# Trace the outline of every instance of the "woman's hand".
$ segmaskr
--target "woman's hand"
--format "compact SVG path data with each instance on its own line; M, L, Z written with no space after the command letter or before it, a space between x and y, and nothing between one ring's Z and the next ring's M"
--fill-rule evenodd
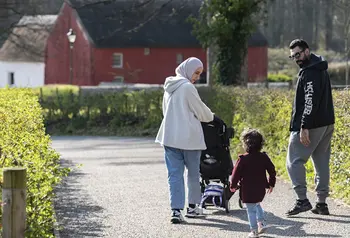
M273 187L270 186L267 190L267 193L270 194L273 192Z

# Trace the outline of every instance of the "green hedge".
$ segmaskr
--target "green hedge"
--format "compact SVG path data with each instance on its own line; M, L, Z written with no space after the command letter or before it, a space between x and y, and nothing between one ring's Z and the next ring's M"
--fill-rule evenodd
M63 87L56 90L52 90L44 89L41 94L37 91L43 108L47 132L51 134L102 135L130 135L141 136L153 135L162 118L161 106L162 104L162 92L158 90L156 91L145 91L131 92L125 91L117 93L108 92L89 94L82 94L79 90L68 87Z
M53 233L54 221L53 198L54 194L53 191L54 186L60 182L62 177L67 173L67 169L60 169L59 160L59 154L54 151L50 146L51 142L49 136L45 134L42 112L38 99L30 90L12 89L0 89L0 128L1 168L8 167L24 166L27 170L27 205L26 209L27 213L27 224L26 237L54 237Z
M266 145L265 149L270 155L276 165L279 174L285 178L289 178L285 166L285 161L289 136L288 130L293 96L292 92L272 90L246 90L236 89L231 93L236 95L236 108L233 123L238 134L233 141L233 148L236 152L240 150L239 135L245 127L252 127L260 129L266 138ZM349 108L350 102L350 93L346 91L334 91L334 101L336 116L336 123L334 137L332 141L331 174L331 188L333 196L341 199L350 204L350 146L350 112ZM307 179L310 186L314 184L313 168L311 160L307 164Z
M268 50L268 55L269 61L268 70L270 74L283 74L288 76L294 79L298 72L299 68L294 61L290 60L288 57L290 53L288 48L280 48L276 49L270 48ZM344 61L344 55L342 54L331 51L318 50L314 53L321 55L328 61L329 65L329 70L328 70L333 85L338 85L345 84L345 63L337 63Z
M269 73L268 76L268 81L271 82L291 82L293 78L291 76L284 74L280 73L276 74L273 74Z
M104 93L85 96L78 91L60 90L58 93L43 95L42 104L45 109L45 121L50 133L74 134L113 135L140 136L155 136L162 118L161 105L163 90L130 92ZM209 105L212 110L226 122L233 125L237 133L232 142L232 153L236 155L241 150L239 135L246 126L254 127L260 129L266 137L266 149L272 157L281 176L287 177L285 165L286 152L289 138L289 122L294 91L260 89L247 89L228 87L218 87L212 88L200 87L198 90L203 100ZM333 195L341 198L350 203L350 177L350 148L346 145L350 144L350 113L348 109L350 102L350 95L345 91L334 91L335 108L337 119L333 143L332 162L332 183ZM308 182L313 185L312 163L308 162Z
M346 83L345 79L346 73L346 64L344 63L340 63L336 64L331 64L328 70L333 85L345 85ZM350 77L350 70L349 72L349 79Z

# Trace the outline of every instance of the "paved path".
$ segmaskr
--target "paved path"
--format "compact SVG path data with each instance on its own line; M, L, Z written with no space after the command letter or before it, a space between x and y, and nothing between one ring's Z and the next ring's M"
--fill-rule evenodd
M60 232L60 237L124 237L228 237L232 238L247 237L248 226L246 213L238 207L236 194L231 200L231 215L216 209L206 210L206 219L187 219L187 223L182 225L172 225L169 220L170 216L168 198L167 178L162 149L150 139L103 137L53 137L53 147L62 154L62 163L70 166L82 164L80 168L74 170L57 191L58 198L55 203L59 224L64 227ZM273 194L268 196L263 204L267 214L267 218L271 226L267 234L260 237L350 237L350 208L338 204L333 201L328 202L333 216L318 216L308 212L293 218L284 217L285 210L289 208L294 201L293 193L288 184L279 181ZM315 196L311 194L310 199L314 200Z

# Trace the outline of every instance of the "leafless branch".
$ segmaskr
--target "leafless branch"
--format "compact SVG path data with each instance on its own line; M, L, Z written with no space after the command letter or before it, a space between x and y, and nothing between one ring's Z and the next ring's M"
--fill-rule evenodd
M142 2L135 1L135 4L130 8L126 10L122 10L121 9L120 14L125 14L129 13L130 14L135 13L138 11L144 10L146 14L148 9L148 6L155 5L156 5L157 2L160 6L153 8L151 12L143 21L139 23L135 26L130 29L125 29L124 27L120 27L114 30L107 35L102 36L97 40L103 40L113 36L114 35L121 31L124 31L128 33L136 32L137 31L145 25L157 17L161 11L165 9L173 0L164 0L162 4L159 3L155 0L147 0ZM89 5L94 4L103 3L105 4L111 0L103 0L101 1L92 3ZM115 16L111 15L112 16L106 17L111 19L115 19ZM184 4L183 4L178 10L179 10L186 5ZM88 5L83 5L86 6Z
M161 7L153 11L144 22L141 23L137 26L127 31L128 33L137 31L139 29L146 24L152 20L158 15L161 10L165 8L168 4L172 2L172 0L168 0L168 1L161 5Z

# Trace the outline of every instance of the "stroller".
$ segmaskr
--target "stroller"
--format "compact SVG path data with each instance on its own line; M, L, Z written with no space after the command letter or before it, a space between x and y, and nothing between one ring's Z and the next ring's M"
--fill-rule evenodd
M206 150L202 151L200 165L200 171L201 177L200 181L202 196L202 200L200 205L203 209L207 206L213 206L225 208L226 213L229 213L229 201L233 194L230 190L230 185L229 178L233 169L233 164L229 150L230 146L230 140L234 135L234 128L228 128L224 122L219 117L215 116L213 121L206 123L201 123L202 125L205 141L207 148ZM241 201L239 199L239 206L242 207Z

